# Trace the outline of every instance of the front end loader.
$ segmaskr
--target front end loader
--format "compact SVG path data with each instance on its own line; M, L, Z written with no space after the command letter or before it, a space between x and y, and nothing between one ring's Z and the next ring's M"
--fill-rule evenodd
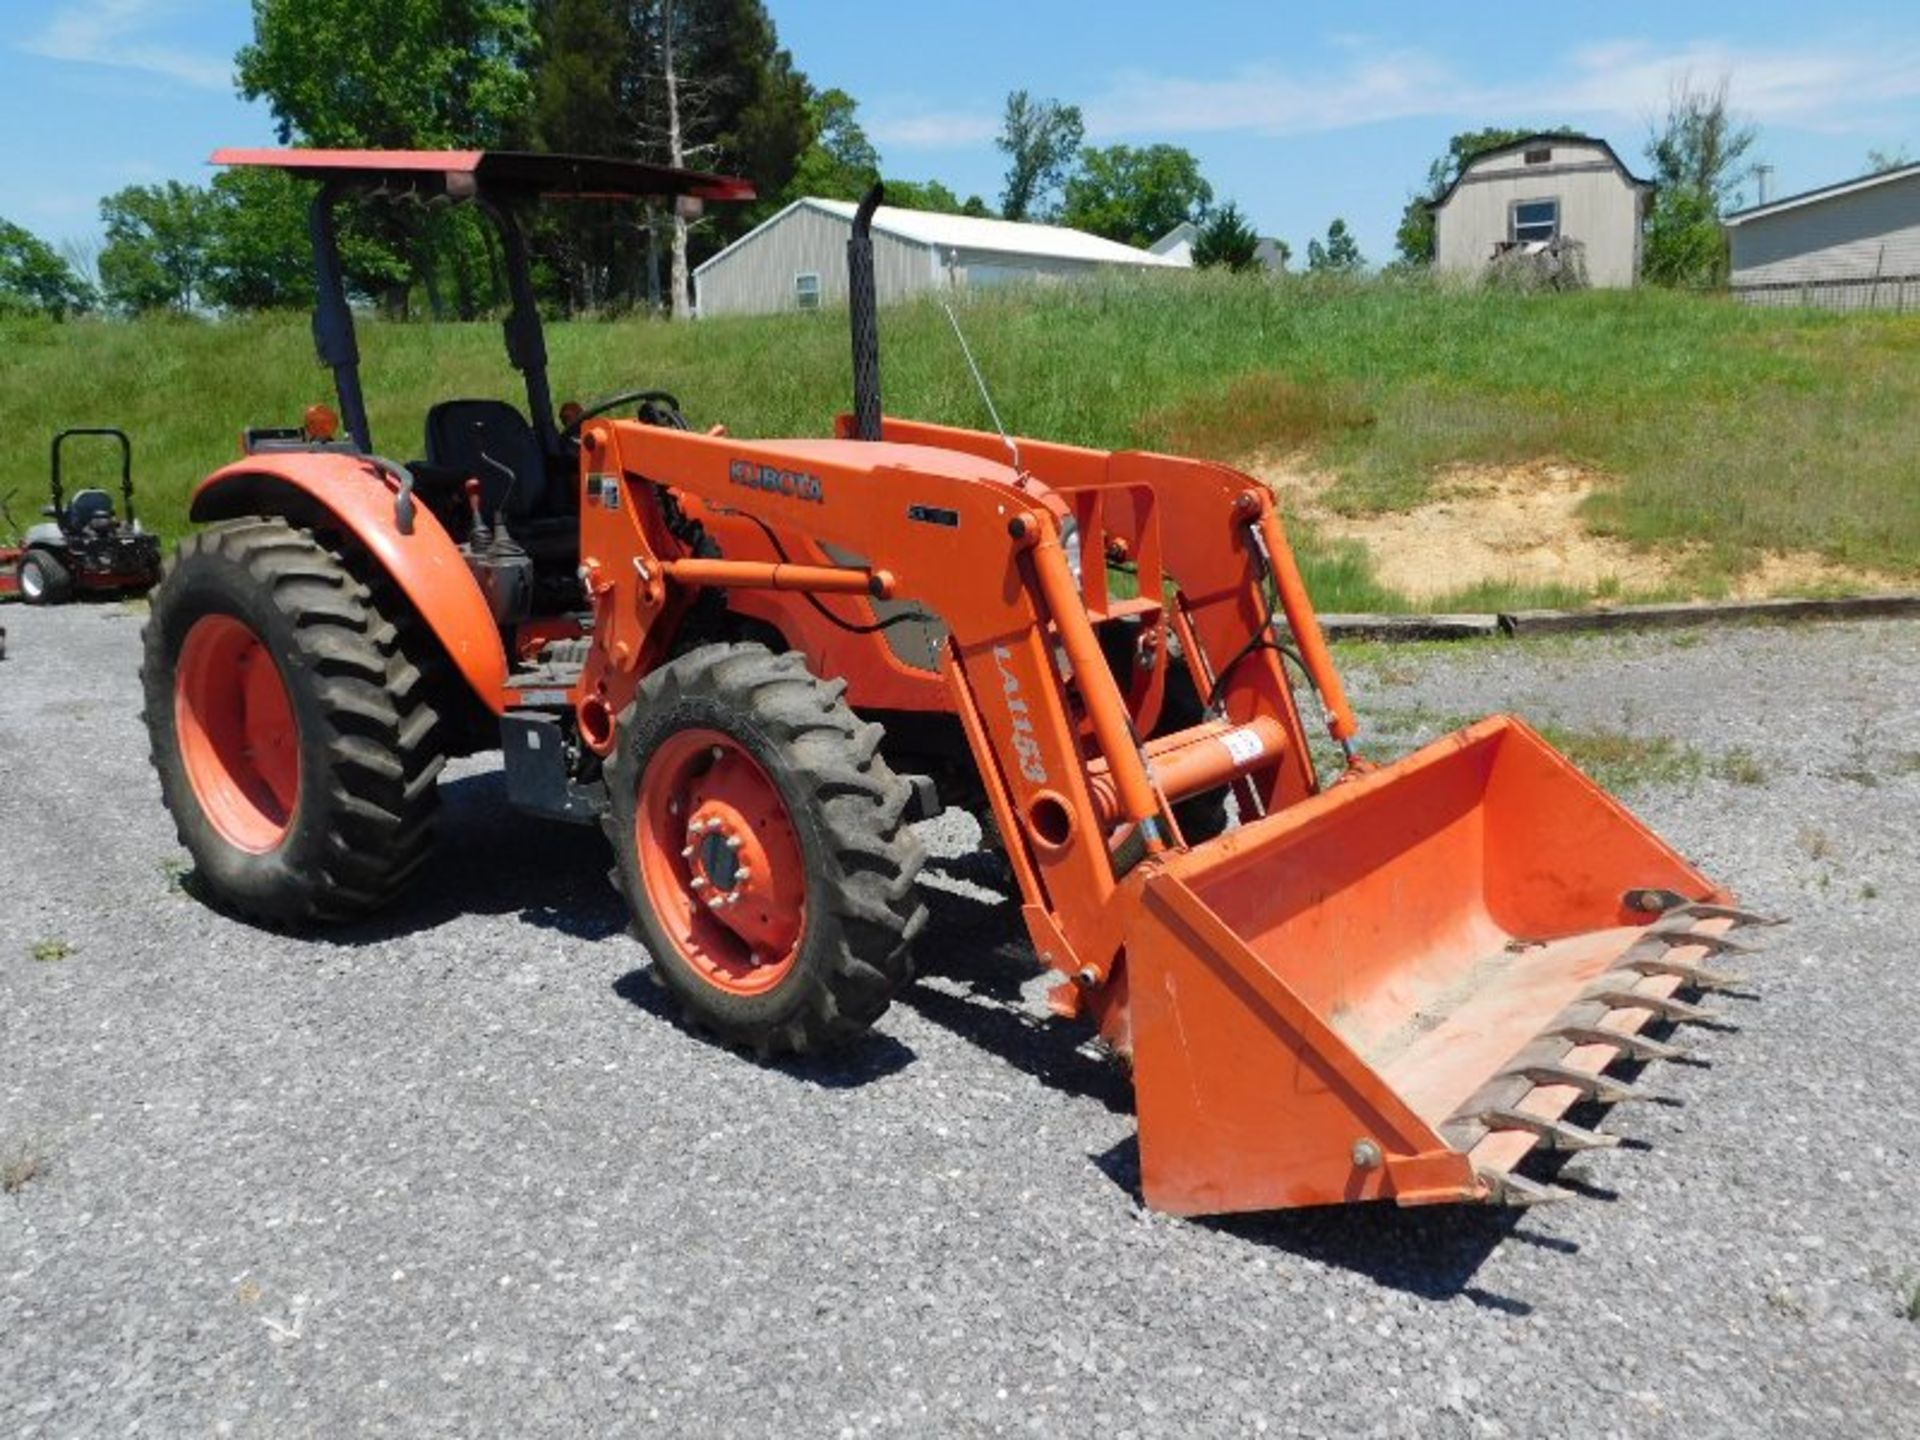
M654 970L701 1030L765 1056L853 1040L908 982L925 919L913 822L949 805L971 809L1003 855L1060 1017L1090 1025L1132 1066L1145 1200L1190 1215L1357 1201L1532 1203L1559 1193L1518 1168L1529 1155L1614 1144L1567 1112L1636 1095L1611 1066L1672 1055L1665 1028L1705 1018L1696 996L1733 982L1716 962L1752 916L1518 720L1498 715L1380 767L1356 753L1356 724L1268 489L1222 464L1141 452L1107 452L886 417L881 406L869 195L848 233L856 402L832 438L751 440L693 427L659 386L554 415L515 207L535 196L576 193L738 198L737 181L570 157L258 151L229 159L318 177L319 335L349 423L269 432L197 493L199 521L156 595L146 642L147 716L165 797L212 893L244 916L293 926L351 917L388 902L426 859L444 756L498 746L513 803L548 818L600 825ZM506 330L530 414L495 400L446 402L428 415L426 457L401 465L373 450L331 232L331 205L354 187L481 203L501 221L515 301ZM1325 776L1310 744L1304 694L1339 749Z

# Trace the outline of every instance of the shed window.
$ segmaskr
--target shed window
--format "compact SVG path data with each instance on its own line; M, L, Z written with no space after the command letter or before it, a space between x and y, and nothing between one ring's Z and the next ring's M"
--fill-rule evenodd
M1553 155L1550 147L1539 147L1524 150L1523 161L1526 165L1540 165L1549 163Z
M803 272L795 274L794 285L795 299L798 308L802 310L815 310L819 308L821 299L820 276L817 272Z
M1512 212L1512 239L1516 242L1550 242L1558 236L1559 204L1557 199L1516 202Z

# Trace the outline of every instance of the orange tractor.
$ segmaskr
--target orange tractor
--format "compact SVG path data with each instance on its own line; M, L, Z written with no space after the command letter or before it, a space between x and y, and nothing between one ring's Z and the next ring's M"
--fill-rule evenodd
M535 197L638 196L689 206L749 196L742 182L624 162L513 154L268 151L216 155L316 179L317 344L335 376L346 435L319 409L298 429L249 432L245 455L203 482L145 632L145 714L166 801L210 890L241 915L290 926L354 918L388 902L429 857L442 760L499 747L510 800L526 811L605 827L620 888L659 976L698 1027L761 1055L812 1050L859 1036L909 979L924 920L914 820L964 805L1003 850L1059 1014L1088 1022L1133 1068L1145 1199L1175 1213L1227 1212L1372 1199L1528 1203L1559 1193L1514 1168L1528 1153L1612 1144L1565 1113L1634 1093L1608 1066L1672 1053L1645 1028L1702 1015L1683 994L1727 983L1708 963L1752 917L1515 718L1493 717L1377 769L1352 752L1356 724L1267 489L1219 463L1154 454L1096 451L882 416L869 195L847 248L856 402L832 439L747 440L693 427L657 384L555 415L520 214ZM364 191L476 203L497 226L512 297L505 336L527 403L453 398L428 411L422 458L400 465L375 451L333 230L336 201ZM1345 760L1318 774L1290 667L1314 694Z

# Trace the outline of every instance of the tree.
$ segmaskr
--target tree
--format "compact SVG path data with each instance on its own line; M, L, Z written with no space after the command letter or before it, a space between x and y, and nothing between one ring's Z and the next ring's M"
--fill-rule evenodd
M1188 150L1171 145L1159 144L1138 148L1121 145L1080 151L1079 166L1064 182L1063 224L1127 244L1143 248L1185 221L1199 221L1214 197L1211 187L1200 173L1198 161Z
M530 120L532 89L527 63L535 37L525 0L254 0L254 40L236 55L238 87L244 99L267 101L282 141L319 146L385 148L500 147L524 140Z
M1080 109L1051 99L1034 100L1025 89L1010 93L996 146L1010 157L1000 209L1006 219L1018 221L1052 216L1051 198L1063 184L1083 141L1084 127Z
M161 185L128 187L102 200L100 208L106 239L99 258L100 282L108 302L131 314L166 308L186 312L202 303L209 272L210 239L214 221L214 203L208 190L171 180Z
M1310 272L1324 274L1352 274L1364 269L1366 263L1343 218L1336 218L1330 223L1324 245L1317 239L1310 239L1308 246L1308 268Z
M624 157L637 155L639 140L628 103L638 82L631 74L631 14L627 0L534 0L532 7L536 44L532 66L532 128L536 147L549 152ZM635 242L654 239L653 216L630 205L584 200L538 210L531 222L531 240L543 294L568 311L608 308L637 298L643 290L657 290L657 280L644 265L648 247Z
M1447 191L1474 157L1538 134L1571 136L1580 132L1564 125L1544 132L1534 128L1491 126L1456 134L1449 140L1447 151L1429 164L1425 188L1407 200L1396 234L1396 250L1401 261L1411 265L1429 265L1434 258L1435 236L1432 205Z
M57 320L91 308L95 299L93 291L58 253L28 230L0 218L0 315L11 310L45 314Z
M789 200L803 196L852 200L860 198L880 176L880 155L857 120L857 103L847 92L836 88L815 94L808 103L808 117L813 139L799 159L786 193ZM889 203L901 203L890 194Z
M807 108L814 138L801 156L783 200L788 203L803 196L858 201L881 176L881 157L857 119L857 102L846 91L831 89L813 95ZM888 178L885 182L885 203L892 207L949 213L962 212L964 202L949 188L938 180L916 181ZM974 196L970 201L984 214L984 203Z
M899 208L944 213L967 213L964 202L948 187L938 180L916 181L890 179L885 181L885 203ZM972 197L974 202L978 202L978 197Z
M527 0L254 0L254 40L236 54L238 87L244 98L267 101L281 141L337 148L496 148L524 143L531 129L533 88L528 64L535 38ZM391 313L405 312L410 274L435 293L435 270L463 230L412 211L392 207L369 217L365 233L385 249L381 256L366 250L360 283L378 286Z
M715 248L777 207L811 138L808 106L813 91L784 48L761 0L636 0L629 8L632 26L630 109L642 158L738 174L752 180L764 200L754 207L731 208L701 220ZM695 220L676 209L668 218L671 256L670 305L675 316L691 315L690 273Z
M1866 162L1868 174L1879 174L1906 167L1915 163L1911 154L1905 145L1900 145L1884 150L1876 148L1868 151Z
M1201 226L1193 248L1193 262L1198 269L1223 267L1234 272L1244 272L1257 268L1259 237L1232 201L1211 212Z
M204 295L207 302L226 310L305 308L312 304L314 290L308 238L309 187L275 170L239 168L223 172L212 180Z
M1750 172L1742 160L1758 136L1755 127L1738 119L1730 110L1726 79L1709 88L1699 88L1683 77L1671 91L1666 116L1652 130L1646 148L1658 187L1647 231L1643 266L1646 278L1667 285L1705 287L1723 284L1728 270L1726 243L1720 220L1727 207L1739 204L1739 188Z

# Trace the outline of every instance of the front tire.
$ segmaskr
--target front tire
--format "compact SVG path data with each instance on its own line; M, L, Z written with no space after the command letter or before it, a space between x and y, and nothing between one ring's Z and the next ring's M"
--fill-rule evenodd
M384 614L373 593L334 552L280 518L250 517L213 526L185 540L153 597L143 640L144 713L164 800L211 896L244 918L291 927L357 918L383 906L411 879L429 853L437 804L440 726L423 673L402 645L401 616Z
M695 1027L763 1056L817 1051L849 1040L873 1025L911 974L910 946L927 917L914 885L925 855L905 818L912 793L880 756L881 726L859 722L843 701L844 683L819 680L798 653L777 654L754 644L714 644L673 659L648 676L622 719L616 750L607 768L610 804L604 824L616 854L614 877L662 981Z
M17 562L16 574L23 602L29 605L55 605L65 603L71 598L73 587L72 573L54 554L42 549L32 549L24 553Z

